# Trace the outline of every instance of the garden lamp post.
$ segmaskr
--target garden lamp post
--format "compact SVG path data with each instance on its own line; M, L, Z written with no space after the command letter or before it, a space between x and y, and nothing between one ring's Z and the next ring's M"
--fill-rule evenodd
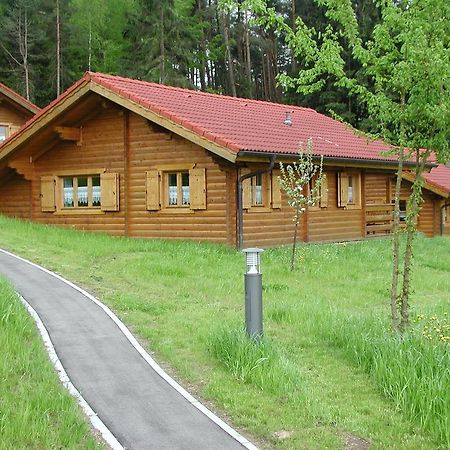
M249 248L241 250L246 254L246 272L244 276L245 282L245 325L247 335L251 338L260 339L263 335L262 294L262 276L260 268L260 256L263 250L258 248Z

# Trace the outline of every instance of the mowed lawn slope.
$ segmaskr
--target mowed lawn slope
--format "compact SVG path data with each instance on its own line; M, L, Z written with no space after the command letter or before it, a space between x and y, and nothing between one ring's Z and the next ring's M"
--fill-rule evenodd
M1 350L0 367L0 449L98 449L105 448L90 434L90 428L76 401L60 383L57 375L48 357L33 320L28 314L17 295L5 280L0 277L0 346Z
M243 292L244 255L224 246L189 242L136 240L91 234L22 222L0 217L0 246L47 267L86 288L110 306L178 380L255 441L261 448L310 449L370 448L377 449L444 449L450 446L450 406L448 326L447 315L450 306L450 242L449 238L417 239L412 301L415 319L414 331L403 340L393 338L389 332L389 312L390 242L386 239L347 244L308 245L299 249L297 270L288 271L290 248L267 250L262 256L265 340L260 346L250 345L242 335L244 297Z

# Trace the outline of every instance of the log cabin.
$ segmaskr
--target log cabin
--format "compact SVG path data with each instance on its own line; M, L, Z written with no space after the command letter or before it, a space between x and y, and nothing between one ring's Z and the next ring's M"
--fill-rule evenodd
M389 235L392 222L392 194L397 162L395 157L384 154L390 148L382 142L370 140L341 123L307 108L222 96L108 75L88 72L75 84L40 112L17 133L7 139L0 148L0 213L44 223L134 237L196 240L220 242L236 247L249 246L265 247L289 243L292 238L292 212L278 183L279 163L295 161L299 151L312 138L314 157L323 158L326 185L322 186L320 202L302 216L301 239L306 242L357 240ZM418 228L428 236L439 234L441 204L448 198L448 191L430 181L424 192L425 202ZM402 189L402 202L407 198L412 180L405 179ZM407 170L413 163L406 162Z
M434 190L441 198L441 200L437 202L436 207L438 212L439 228L439 234L450 236L450 164L445 165L439 165L431 169L429 173L424 174L424 186L426 190ZM410 179L412 178L405 173L405 177ZM429 207L425 204L425 208Z
M41 109L0 82L0 143L7 139L10 135L17 131L21 126L35 115L40 110Z

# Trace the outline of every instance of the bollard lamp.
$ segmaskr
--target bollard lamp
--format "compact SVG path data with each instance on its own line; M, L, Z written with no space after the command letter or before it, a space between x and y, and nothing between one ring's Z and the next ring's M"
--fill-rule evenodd
M246 257L246 273L244 274L245 290L245 322L246 334L253 339L260 339L263 335L263 322L262 299L262 276L261 271L260 256L263 250L258 248L249 248L242 250Z
M265 250L258 248L248 248L242 250L246 256L246 264L247 268L246 273L253 274L261 274L260 254Z

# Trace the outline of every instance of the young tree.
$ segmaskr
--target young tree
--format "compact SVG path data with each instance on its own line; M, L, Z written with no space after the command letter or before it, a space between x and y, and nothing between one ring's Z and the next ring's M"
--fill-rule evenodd
M296 76L283 75L278 78L284 86L294 88L303 95L322 90L330 80L339 88L345 89L367 107L369 116L378 127L377 134L396 149L399 161L396 186L393 240L393 267L391 297L391 311L393 328L402 332L407 327L409 320L410 279L413 250L412 244L421 202L422 173L432 154L442 163L450 159L449 141L450 135L450 3L446 0L382 0L373 2L379 9L379 22L365 40L352 0L316 0L317 4L326 8L326 16L329 22L324 32L320 33L297 18L295 31L262 0L248 0L247 5L267 27L274 27L285 35L287 43L297 57L302 58L305 66ZM399 193L404 159L416 159L415 173L416 177L408 203L407 234L402 277L399 268ZM353 76L345 71L345 53L346 49L361 66L359 76Z
M319 165L313 163L313 153L312 155L313 145L311 138L307 145L306 153L299 151L298 161L286 166L280 162L281 175L279 178L279 182L282 189L287 195L289 199L288 203L294 210L294 231L292 252L290 269L294 271L295 263L295 258L298 229L301 216L306 212L309 207L313 207L320 200L321 194L321 187L325 177L322 170L322 158Z

